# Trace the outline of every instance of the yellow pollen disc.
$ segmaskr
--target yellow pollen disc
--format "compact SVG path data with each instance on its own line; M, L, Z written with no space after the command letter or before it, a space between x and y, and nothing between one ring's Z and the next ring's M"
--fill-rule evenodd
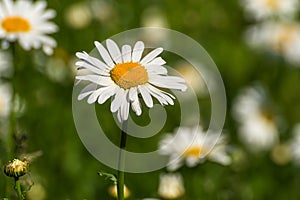
M189 148L184 152L183 156L186 157L199 157L203 150L204 149L199 146L193 146Z
M8 17L2 21L2 24L1 24L4 30L6 30L6 32L14 33L21 32L26 32L30 31L31 27L29 22L25 19L21 17L17 16L12 16L14 17Z
M117 64L110 72L111 77L115 83L124 89L129 89L129 88L144 84L148 82L148 74L144 66L143 66L136 62L129 62L125 63Z
M277 10L279 7L279 1L277 0L266 0L266 6L273 10Z

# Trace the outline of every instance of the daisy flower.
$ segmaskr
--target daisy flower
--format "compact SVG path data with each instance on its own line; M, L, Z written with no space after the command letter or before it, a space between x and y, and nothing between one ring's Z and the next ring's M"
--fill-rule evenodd
M156 48L142 58L142 54L144 50L144 43L140 41L136 42L133 48L129 45L122 45L121 51L113 40L108 39L106 42L107 50L100 42L95 42L95 45L103 60L103 61L91 56L85 52L79 52L75 55L82 60L75 64L81 69L85 69L91 74L75 76L77 80L85 80L91 82L81 92L78 97L79 101L88 96L87 102L91 104L97 101L101 105L111 97L113 98L110 108L111 112L117 112L117 117L120 122L124 121L128 119L130 106L137 115L141 115L142 111L139 99L139 93L148 108L153 107L153 101L152 97L156 98L161 105L173 105L175 97L169 93L165 92L160 88L175 89L184 91L188 88L184 83L184 79L174 76L167 76L167 69L163 66L166 62L160 57L156 57L163 52L163 48Z
M278 131L276 123L276 117L270 110L265 107L266 98L262 91L258 91L257 89L253 88L247 88L241 92L241 93L236 99L234 103L233 110L233 116L240 124L238 131L240 138L249 149L255 152L267 150L271 149L278 141Z
M32 48L37 49L42 48L45 53L49 55L53 53L53 49L56 45L56 41L50 37L46 35L57 31L57 27L54 23L47 21L53 18L56 14L54 10L45 10L47 5L45 1L39 1L32 3L31 1L23 0L14 1L10 0L3 0L0 4L0 39L7 40L11 42L18 41L24 50L29 50Z
M189 167L193 167L200 163L204 162L207 159L219 163L223 165L227 165L231 163L231 158L227 155L226 150L225 138L222 136L219 137L219 134L207 134L203 131L201 127L194 126L193 128L183 127L178 128L175 132L177 134L167 134L161 141L159 145L159 151L161 155L170 155L169 162L167 169L173 171L177 169L185 163Z
M272 16L285 17L289 17L294 16L298 9L299 4L298 0L242 0L241 2L246 11L249 16L259 20L267 18Z
M249 45L253 47L263 48L272 52L283 56L288 62L297 66L300 64L300 24L293 22L267 22L253 27L252 27L246 34Z
M185 190L182 176L178 173L173 173L175 174L170 173L168 174L161 174L160 177L158 192L159 196L164 199L169 199L169 200L173 199L177 199L185 194Z

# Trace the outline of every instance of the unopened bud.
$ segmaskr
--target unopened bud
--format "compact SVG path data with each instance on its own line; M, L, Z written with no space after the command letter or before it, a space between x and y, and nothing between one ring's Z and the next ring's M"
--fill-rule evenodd
M11 177L18 178L24 175L28 172L29 162L27 161L22 161L18 159L14 159L8 163L4 168L4 172L7 176Z

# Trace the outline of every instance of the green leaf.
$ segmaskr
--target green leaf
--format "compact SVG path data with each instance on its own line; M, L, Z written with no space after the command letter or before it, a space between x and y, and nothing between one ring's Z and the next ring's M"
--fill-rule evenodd
M113 181L115 185L116 183L117 185L117 178L115 174L108 173L106 172L101 171L97 173L100 174L98 175L105 177L106 181L107 179Z

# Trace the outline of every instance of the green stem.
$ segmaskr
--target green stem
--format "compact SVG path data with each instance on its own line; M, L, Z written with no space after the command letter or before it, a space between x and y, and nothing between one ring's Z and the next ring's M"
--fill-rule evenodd
M124 200L124 176L125 158L125 153L124 151L126 147L126 143L127 135L126 131L127 127L127 121L124 121L122 125L121 137L119 154L119 158L117 176L117 187L118 199L120 200Z
M9 160L13 159L15 151L14 134L15 134L16 126L16 115L14 109L14 104L16 92L16 88L15 77L17 69L16 47L15 43L13 43L11 44L12 50L12 56L14 71L14 73L11 84L12 86L12 93L10 109L9 120L9 129L7 141L8 143L8 156Z
M24 200L25 199L22 193L21 186L19 179L20 178L15 178L15 189L17 193L18 197L19 200Z

